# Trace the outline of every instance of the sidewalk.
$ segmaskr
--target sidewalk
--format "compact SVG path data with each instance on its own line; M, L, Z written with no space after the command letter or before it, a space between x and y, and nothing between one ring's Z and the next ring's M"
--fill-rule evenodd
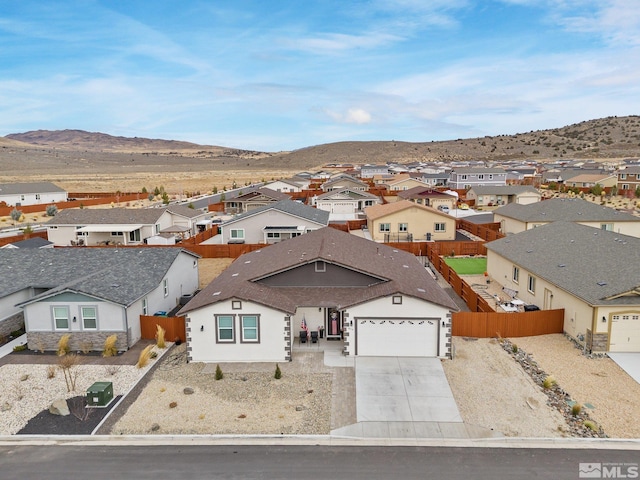
M27 343L27 336L28 335L24 334L19 337L15 339L0 347L0 359L12 353L15 346L23 345Z

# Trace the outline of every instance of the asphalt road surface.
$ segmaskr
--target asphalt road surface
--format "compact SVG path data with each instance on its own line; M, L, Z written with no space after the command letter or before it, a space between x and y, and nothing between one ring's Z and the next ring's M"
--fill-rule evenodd
M633 478L640 460L640 451L626 450L553 449L417 447L240 446L169 445L131 446L86 446L69 444L61 446L0 445L0 478L4 480L66 480L70 478L92 480L185 479L366 479L370 480L441 479L487 480L504 479L578 479L580 464L587 464L591 473L603 466L618 476L604 478Z

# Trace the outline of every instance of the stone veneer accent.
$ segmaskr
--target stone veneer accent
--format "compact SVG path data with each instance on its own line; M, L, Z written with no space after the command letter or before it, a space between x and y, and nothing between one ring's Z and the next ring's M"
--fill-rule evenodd
M129 347L127 343L127 336L126 332L70 332L69 344L71 352L76 352L85 350L94 351L102 351L106 338L112 335L117 335L118 339L116 344L118 351L126 351ZM29 350L40 351L57 351L59 340L65 332L39 332L27 332L27 343Z
M192 342L192 335L191 320L188 314L185 318L186 339L187 349L187 363L193 362L192 353L192 346L191 348Z
M593 334L592 329L587 329L585 340L586 346L590 353L597 352L606 352L608 343L608 333L599 333Z
M0 322L0 337L8 337L11 332L24 328L24 316L23 312L19 312L1 321Z
M284 331L285 349L285 361L292 361L292 346L291 323L291 316L285 316L285 327Z
M446 316L447 319L444 328L446 328L445 338L447 338L446 347L446 351L444 352L444 356L449 359L453 359L452 350L452 336L451 332L452 324L452 314L450 311Z

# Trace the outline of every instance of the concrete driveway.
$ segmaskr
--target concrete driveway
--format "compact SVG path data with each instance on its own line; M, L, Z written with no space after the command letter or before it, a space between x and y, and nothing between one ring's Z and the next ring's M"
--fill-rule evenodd
M355 361L357 424L332 431L332 435L384 438L471 438L495 436L495 433L464 424L458 409L440 361L436 358L398 357L358 357Z
M636 382L640 383L640 353L636 353L632 352L628 353L622 353L608 352L607 355L632 377Z

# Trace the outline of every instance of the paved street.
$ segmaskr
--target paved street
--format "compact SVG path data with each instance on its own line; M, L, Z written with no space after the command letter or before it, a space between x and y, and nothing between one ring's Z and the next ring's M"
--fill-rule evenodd
M640 457L637 451L575 449L418 447L300 446L263 446L167 445L95 446L70 445L62 446L25 446L0 446L0 476L3 480L34 479L60 480L77 477L99 480L187 479L191 480L231 478L254 479L390 479L461 479L466 480L523 479L578 479L580 464L588 464L588 469L619 468L616 473L632 473Z

